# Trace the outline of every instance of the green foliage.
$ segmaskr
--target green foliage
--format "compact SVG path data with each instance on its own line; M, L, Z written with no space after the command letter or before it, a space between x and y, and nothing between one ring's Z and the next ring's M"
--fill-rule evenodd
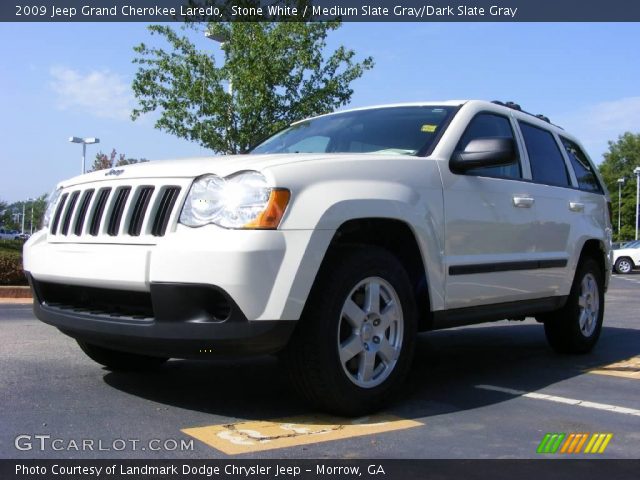
M609 141L609 151L604 154L604 161L600 164L599 169L611 196L612 203L614 230L615 234L614 239L618 241L630 240L635 238L636 206L636 178L633 172L634 168L640 166L640 133L636 134L627 132L618 137L617 141ZM621 231L617 232L618 206L618 185L617 180L625 177L625 183L622 188L621 195Z
M6 203L4 208L0 208L0 225L7 229L21 231L22 225L22 221L21 216L23 212L23 204L24 208L25 219L24 224L26 233L31 232L31 214L33 205L33 230L34 232L40 228L46 207L47 194L44 194L34 200L29 200L21 201L6 205Z
M116 150L113 148L109 156L101 151L97 153L91 168L89 172L106 169L109 169L113 166L122 166L149 161L146 159L142 159L126 158L126 154L117 154Z
M0 251L11 252L16 252L21 253L24 245L24 240L0 240Z
M149 26L150 33L164 38L170 46L170 51L141 44L133 49L140 55L133 60L139 67L132 86L138 105L131 115L134 120L146 113L159 112L155 127L222 153L239 153L293 122L306 117L329 112L348 103L353 93L350 84L373 66L373 60L369 57L357 63L354 51L341 46L325 58L327 34L340 26L340 21L328 22L253 22L209 23L208 32L229 40L223 43L225 62L223 66L216 65L212 52L216 47L213 42L207 52L199 51L186 35L182 35L165 25ZM228 79L232 85L232 95L226 89ZM196 26L190 25L183 28L195 30ZM198 36L205 33L196 29Z
M26 285L27 281L23 271L22 262L22 242L10 241L0 241L0 285Z

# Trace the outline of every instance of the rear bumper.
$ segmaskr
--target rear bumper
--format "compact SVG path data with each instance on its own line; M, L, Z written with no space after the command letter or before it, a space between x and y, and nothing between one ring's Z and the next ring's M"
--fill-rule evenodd
M179 358L206 358L217 354L230 355L243 355L273 353L283 348L288 341L295 326L296 321L249 321L227 293L217 288L207 285L164 283L151 284L149 294L114 290L96 289L49 284L35 280L28 275L34 294L34 312L40 320L56 327L71 337L111 349L156 356ZM103 311L100 301L105 297L110 304L114 298L120 299L121 309L117 311ZM67 296L74 302L65 302Z

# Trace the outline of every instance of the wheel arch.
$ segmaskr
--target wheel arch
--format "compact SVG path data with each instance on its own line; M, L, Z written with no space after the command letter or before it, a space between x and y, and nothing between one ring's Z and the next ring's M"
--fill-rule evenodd
M587 258L593 258L598 264L602 272L605 285L605 292L608 286L609 274L612 266L610 263L606 247L603 241L598 239L588 239L583 244L578 261L576 265L576 270L578 269L580 264Z
M589 239L583 244L580 255L578 263L579 265L586 257L590 257L597 261L599 265L603 272L606 272L606 259L607 255L604 243L600 240L594 239Z
M430 285L423 252L420 246L416 233L407 222L395 218L375 217L351 219L342 223L333 236L323 260L321 270L327 262L327 258L348 247L361 247L374 246L385 249L397 257L406 270L413 287L413 292L419 312L418 327L420 331L429 330L432 324L432 313L430 291Z

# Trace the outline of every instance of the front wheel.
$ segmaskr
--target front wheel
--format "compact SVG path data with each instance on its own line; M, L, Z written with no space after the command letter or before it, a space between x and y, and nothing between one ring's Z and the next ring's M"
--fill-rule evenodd
M409 370L412 358L417 328L415 299L408 276L401 263L388 251L375 247L344 250L327 261L317 279L295 333L282 357L293 383L301 394L314 405L324 410L341 415L362 415L379 409L395 394Z
M546 315L544 323L546 337L551 347L559 353L587 353L594 347L599 338L602 326L604 309L604 286L603 273L597 262L589 258L581 263L576 273L570 294L564 307L557 311Z
M77 340L77 342L84 353L94 361L114 371L131 371L148 370L156 368L167 361L167 358L155 357L136 354L118 351L102 347L85 341Z
M631 272L633 268L632 260L626 257L621 257L616 260L614 267L616 272L620 274L627 274Z

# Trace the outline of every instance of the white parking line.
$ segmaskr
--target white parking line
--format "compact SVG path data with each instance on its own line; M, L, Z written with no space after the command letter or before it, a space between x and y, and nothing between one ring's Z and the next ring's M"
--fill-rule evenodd
M586 401L564 397L555 396L533 392L529 392L513 389L490 385L476 385L475 388L505 393L513 395L565 404L607 411L611 412L636 416L640 416L640 410L612 405Z
M614 275L613 278L619 279L638 284L640 284L640 278L628 276L618 275Z

